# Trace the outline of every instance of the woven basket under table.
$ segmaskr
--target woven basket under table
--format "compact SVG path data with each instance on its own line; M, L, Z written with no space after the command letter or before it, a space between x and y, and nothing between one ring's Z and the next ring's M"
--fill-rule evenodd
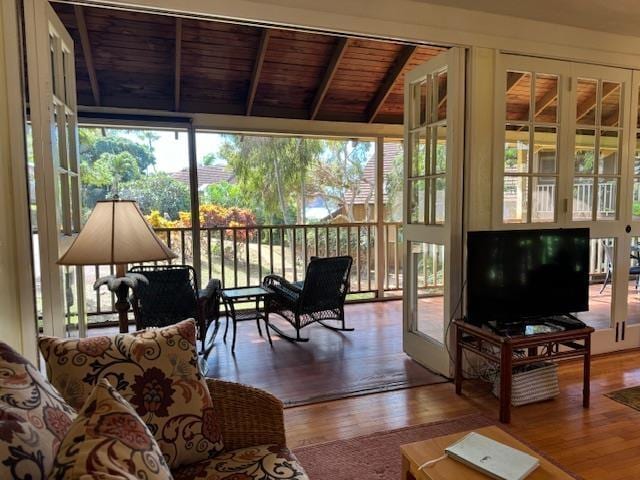
M559 394L559 387L557 369L556 363L546 362L545 363L529 365L526 371L514 372L512 378L512 392L511 403L514 407L551 399L555 397ZM500 377L498 374L494 381L492 391L495 396L499 397L500 385Z

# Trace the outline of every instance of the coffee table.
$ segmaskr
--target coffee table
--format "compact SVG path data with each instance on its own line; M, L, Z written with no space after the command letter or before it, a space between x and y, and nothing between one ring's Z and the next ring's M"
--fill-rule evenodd
M260 336L262 336L260 324L260 320L264 321L268 339L271 346L273 346L270 334L268 320L265 310L260 308L260 301L264 303L265 307L268 302L263 302L265 298L272 293L262 287L244 287L240 288L230 288L221 290L221 296L225 309L227 320L223 339L225 343L230 320L233 324L233 331L232 354L235 354L237 323L241 321L255 320ZM237 303L245 303L249 301L255 301L255 308L241 309L236 309Z
M458 433L409 444L401 446L402 458L402 473L401 480L487 480L489 477L457 461L450 458L443 459L435 464L420 471L419 466L430 460L436 459L444 454L444 449L470 432L466 431ZM574 478L507 433L496 426L492 426L472 430L502 443L523 451L539 459L541 465L528 476L526 480L574 480Z

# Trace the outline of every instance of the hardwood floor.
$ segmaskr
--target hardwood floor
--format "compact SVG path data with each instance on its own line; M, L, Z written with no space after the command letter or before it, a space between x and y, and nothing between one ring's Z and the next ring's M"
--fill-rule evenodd
M344 308L348 326L355 328L353 332L337 332L315 324L303 329L302 335L311 339L305 343L291 343L272 333L273 345L271 349L266 338L259 335L254 321L238 322L235 356L231 354L231 327L225 344L222 337L226 319L222 318L221 330L215 338L215 346L208 360L209 369L206 376L245 383L271 392L288 405L313 402L374 391L397 389L446 381L443 377L434 374L413 361L402 351L402 304L400 300L374 303L349 304ZM276 315L272 315L270 320L287 332L292 332L292 327Z
M556 400L512 409L511 428L515 434L550 456L560 464L587 479L602 480L637 480L640 476L640 412L609 399L604 394L616 389L640 385L640 350L593 358L591 408L583 409L581 403L581 362L564 362L560 368L561 396ZM464 396L455 396L453 384L444 384L414 388L287 409L285 413L290 447L353 437L379 431L446 419L474 413L482 413L497 421L498 402L490 393L485 385L479 382L465 382Z

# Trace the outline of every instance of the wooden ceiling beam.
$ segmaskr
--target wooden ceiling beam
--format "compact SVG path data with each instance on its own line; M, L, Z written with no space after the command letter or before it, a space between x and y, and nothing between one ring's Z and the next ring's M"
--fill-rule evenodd
M250 81L249 89L246 104L245 114L249 116L251 115L263 65L271 33L271 31L266 28L262 30L257 53L254 63L253 69Z
M534 113L534 120L539 115L556 100L558 96L558 92L556 87L556 89L551 89L538 100L535 102Z
M403 47L392 66L389 70L381 86L369 106L367 113L368 123L372 123L389 95L395 83L408 63L416 52L418 46L408 45Z
M176 17L175 34L175 55L174 78L174 111L180 111L181 103L181 67L182 45L182 33L183 21L181 17Z
M319 87L312 103L311 110L310 119L314 121L319 111L323 101L329 89L331 83L338 69L340 63L351 41L351 39L347 37L341 37L338 40L329 63Z
M101 96L92 54L91 44L84 14L84 7L80 5L74 5L74 11L82 48L84 58L88 73L91 89L96 107L101 105Z
M579 121L587 115L596 107L597 101L597 92L596 92L585 99L577 108L576 121ZM603 85L602 94L602 102L617 90L618 90L621 84L612 83L607 83Z
M520 81L524 78L526 74L521 72L508 72L507 79L506 89L506 93L509 93L512 89L516 87Z

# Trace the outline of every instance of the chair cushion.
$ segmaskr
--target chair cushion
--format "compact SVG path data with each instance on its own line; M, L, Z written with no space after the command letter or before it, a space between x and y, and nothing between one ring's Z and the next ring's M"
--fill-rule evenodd
M61 442L77 413L67 404L56 390L33 365L5 343L0 343L0 478L5 479L13 478L38 480L47 478L53 466L55 456Z
M197 361L195 321L189 320L161 329L150 329L128 334L80 339L62 339L42 336L39 345L47 364L47 371L52 382L71 405L80 408L96 384L103 378L107 378L123 397L131 403L152 432L171 468L212 458L224 448L218 423L215 418L212 401L205 380L199 370Z
M295 457L288 449L273 445L265 445L235 450L221 454L214 459L173 470L174 480L273 480L277 479L298 480L309 480L307 476Z
M124 480L154 479L159 480L171 480L172 476L159 447L152 434L133 408L109 383L106 379L102 379L94 388L61 443L50 479L55 480L67 480L87 478L116 478Z

